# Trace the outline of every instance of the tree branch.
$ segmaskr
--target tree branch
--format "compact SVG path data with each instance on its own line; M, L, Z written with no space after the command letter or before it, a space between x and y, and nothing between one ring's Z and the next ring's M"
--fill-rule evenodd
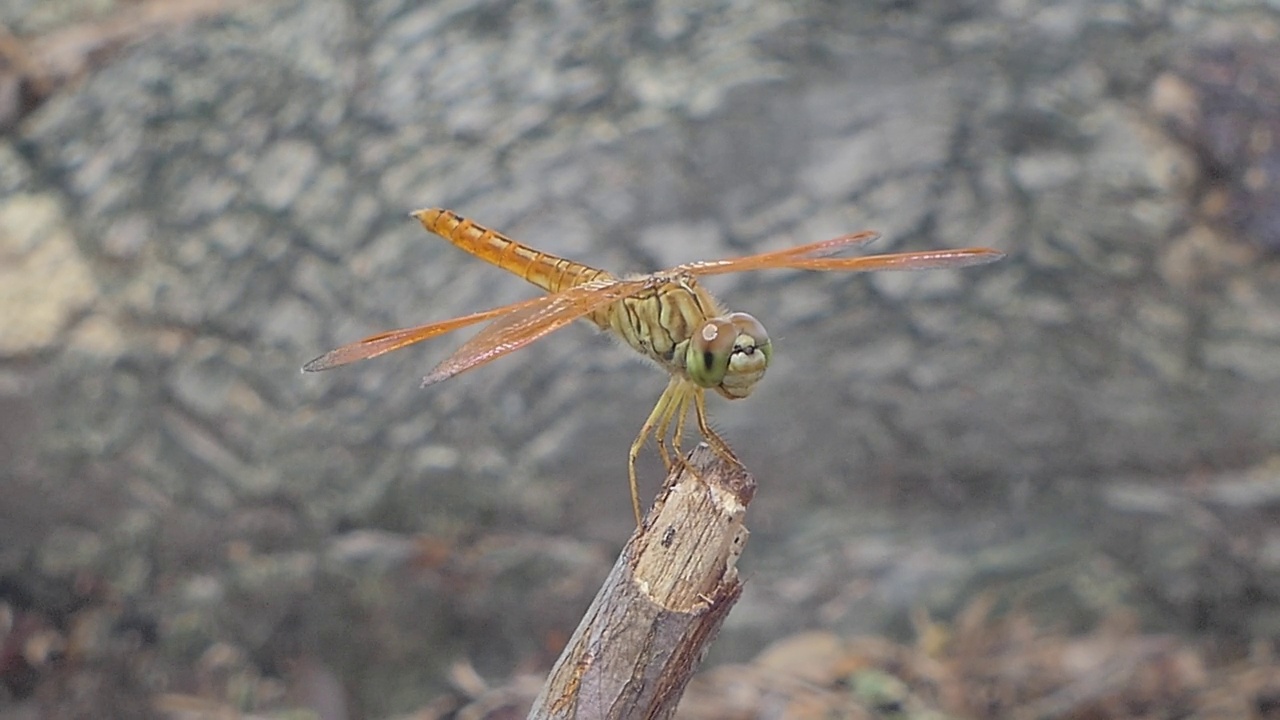
M624 548L613 569L550 674L528 717L532 720L571 718L666 718L672 716L688 682L743 588L734 567L749 534L742 521L755 489L754 479L740 466L725 461L703 443L686 457L685 464L674 469L655 505Z

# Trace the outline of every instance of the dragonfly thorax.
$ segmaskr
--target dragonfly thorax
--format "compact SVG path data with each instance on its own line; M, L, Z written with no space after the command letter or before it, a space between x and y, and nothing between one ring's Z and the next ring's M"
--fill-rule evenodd
M763 325L751 315L741 312L708 319L694 334L686 348L685 369L690 378L700 386L715 389L726 398L735 399L747 397L765 373L771 356L771 344Z

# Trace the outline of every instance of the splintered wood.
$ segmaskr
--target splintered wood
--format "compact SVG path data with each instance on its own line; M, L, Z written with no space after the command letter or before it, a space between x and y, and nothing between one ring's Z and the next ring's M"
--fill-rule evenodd
M571 718L666 718L672 716L686 685L742 590L735 566L749 534L744 525L745 511L755 491L755 481L743 468L725 461L702 444L673 472L662 495L624 549L614 567L552 671L529 715L530 719Z

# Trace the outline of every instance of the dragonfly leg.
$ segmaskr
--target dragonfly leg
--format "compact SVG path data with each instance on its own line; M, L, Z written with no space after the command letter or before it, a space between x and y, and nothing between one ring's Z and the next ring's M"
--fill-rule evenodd
M678 391L680 381L673 376L657 401L653 409L641 428L640 432L629 450L628 467L630 490L634 514L638 527L642 522L641 508L635 464L645 441L664 417L669 418L674 406L679 404L681 400ZM661 439L659 435L659 444Z
M683 453L682 446L685 425L691 400L696 406L702 398L704 390L698 387L684 384L680 406L675 416L676 424L672 439L673 456L667 466L668 474L672 471L673 463L678 464L683 468L687 469L696 476L697 472L693 467L688 465ZM668 459L664 455L664 462Z
M695 404L699 402L704 391L699 387L693 387L685 396L676 421L676 425L672 440L673 452L677 459L683 460L682 445L685 424L688 414L690 399L694 399Z
M677 459L679 458L681 441L680 434L682 430L684 417L687 413L690 399L690 389L686 384L681 383L676 394L678 398L669 405L659 422L655 434L656 439L665 469L669 472L673 466L673 459L666 446L666 438L673 418L678 418L676 435L672 436L672 448Z
M694 397L696 417L701 433L713 450L725 460L740 467L741 463L726 442L709 426L705 405L705 395L699 391Z

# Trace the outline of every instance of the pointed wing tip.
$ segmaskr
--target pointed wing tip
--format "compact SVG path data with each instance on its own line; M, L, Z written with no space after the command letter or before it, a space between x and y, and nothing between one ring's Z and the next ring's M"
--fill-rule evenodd
M972 250L973 259L975 263L988 263L998 261L1006 257L1006 253L990 248L976 248Z
M330 354L326 354L312 360L303 365L300 372L307 373L323 371L331 368L335 366L331 361Z
M473 365L460 368L456 366L450 366L447 360L438 366L432 369L422 380L419 388L426 388L442 382L451 378L475 366Z

